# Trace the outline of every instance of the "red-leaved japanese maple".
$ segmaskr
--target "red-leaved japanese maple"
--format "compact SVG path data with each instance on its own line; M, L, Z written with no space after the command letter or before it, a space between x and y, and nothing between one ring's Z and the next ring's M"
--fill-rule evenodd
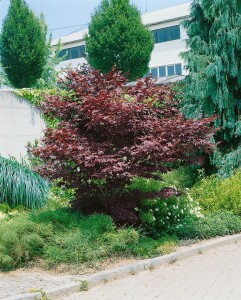
M134 176L152 177L154 172L165 172L168 167L175 163L202 164L203 158L202 154L212 151L213 145L210 140L214 130L209 126L214 118L209 118L198 120L186 120L179 112L172 90L166 86L156 88L153 84L152 79L148 77L139 81L135 87L125 87L126 79L121 73L113 69L110 73L103 75L94 69L89 69L84 72L68 71L62 84L69 93L69 97L47 96L41 107L45 115L57 117L62 120L57 129L46 129L43 145L33 150L34 154L43 160L43 165L38 169L41 174L51 179L62 178L65 185L76 189L76 195L72 207L85 213L104 212L112 216L117 223L138 223L138 217L133 208L138 207L142 194L127 192L126 187ZM146 195L150 197L155 195Z

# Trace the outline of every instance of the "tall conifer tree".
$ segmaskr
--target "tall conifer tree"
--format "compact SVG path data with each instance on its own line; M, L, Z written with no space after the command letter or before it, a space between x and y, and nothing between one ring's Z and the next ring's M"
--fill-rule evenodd
M197 117L200 115L209 116L213 114L217 115L216 127L220 128L215 138L216 142L220 142L217 148L216 154L213 158L213 162L219 169L221 175L228 175L232 169L241 165L241 0L235 0L226 1L220 0L194 0L191 6L191 11L190 18L183 23L189 37L187 44L190 50L183 54L187 64L190 75L187 79L186 92L183 109L187 117Z
M88 61L91 66L99 70L103 73L107 73L115 65L119 70L129 73L129 79L132 80L142 76L147 73L151 54L154 44L153 36L150 31L146 28L142 22L140 13L134 5L130 4L130 0L103 0L92 16L91 22L89 26L89 33L86 39L86 45L88 57Z
M46 41L47 28L42 17L38 19L29 8L24 0L11 0L8 13L3 23L2 32L0 39L0 49L1 63L8 78L12 85L17 88L30 87L36 83L37 79L41 77L46 60L47 51L48 47Z

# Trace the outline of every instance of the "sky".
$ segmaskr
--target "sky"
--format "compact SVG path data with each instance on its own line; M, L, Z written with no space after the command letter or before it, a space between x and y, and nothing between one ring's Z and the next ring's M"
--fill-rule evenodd
M29 6L37 15L44 14L46 22L50 31L52 32L53 38L58 38L64 35L69 34L75 31L78 31L86 27L89 22L94 8L100 4L101 0L26 0ZM147 11L149 12L160 9L164 8L189 2L191 0L131 0L141 11L143 13ZM10 0L0 0L0 28L4 18L6 16ZM56 29L59 28L63 28L64 27L70 27L63 29Z

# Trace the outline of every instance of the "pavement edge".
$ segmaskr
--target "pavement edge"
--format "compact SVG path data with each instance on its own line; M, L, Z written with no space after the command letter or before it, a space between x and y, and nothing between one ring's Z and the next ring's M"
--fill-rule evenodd
M237 242L241 240L241 233L233 235L212 239L207 241L201 244L200 243L191 245L190 248L177 252L157 257L151 259L141 260L137 262L127 265L110 270L100 272L92 275L86 276L82 276L77 279L70 284L64 285L58 288L46 290L46 296L50 299L54 298L56 299L60 299L60 297L67 296L71 294L76 293L81 291L85 291L98 285L107 283L107 282L123 278L127 276L137 274L142 271L149 270L168 263L172 263L178 261L191 257L195 255L200 254L206 251L211 250ZM15 295L10 297L4 298L6 300L41 300L42 296L41 292L36 292L34 293L28 293Z

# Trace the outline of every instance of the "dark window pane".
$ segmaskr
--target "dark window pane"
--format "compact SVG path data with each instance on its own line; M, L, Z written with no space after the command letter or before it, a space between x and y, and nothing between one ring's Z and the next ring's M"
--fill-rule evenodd
M161 66L160 68L159 66L159 77L165 77L166 75L166 67L165 66Z
M153 30L152 32L155 43L157 43L157 30Z
M168 66L168 76L173 76L175 74L174 69L174 65L170 66Z
M62 57L65 56L64 59L64 60L68 60L73 59L80 58L85 56L85 45L80 46L61 50L58 56L58 57Z
M175 67L175 74L178 75L182 75L182 65L180 64L176 64Z
M60 58L64 56L64 50L61 50L58 54L59 59Z
M85 45L83 45L79 47L80 49L80 57L85 57Z
M64 60L68 60L69 58L69 53L68 49L64 49L60 51L58 55L59 59L60 58L64 57Z
M160 43L165 42L165 30L164 29L160 29L158 30L157 31L157 43Z
M169 41L174 40L180 39L180 26L171 26L173 27L162 28L164 29L153 30L152 32L154 37L155 43L160 43Z
M173 40L181 39L180 38L180 26L174 26L173 29Z
M157 78L158 76L158 68L152 68L151 70L150 68L150 73L151 73L153 78Z
M169 41L173 39L172 37L174 35L172 34L173 32L172 28L165 28L165 41Z
M180 26L172 26L174 27L165 28L165 41L169 41L173 40L180 39Z
M75 48L70 48L69 51L69 58L72 59L78 58L78 47L73 47Z

